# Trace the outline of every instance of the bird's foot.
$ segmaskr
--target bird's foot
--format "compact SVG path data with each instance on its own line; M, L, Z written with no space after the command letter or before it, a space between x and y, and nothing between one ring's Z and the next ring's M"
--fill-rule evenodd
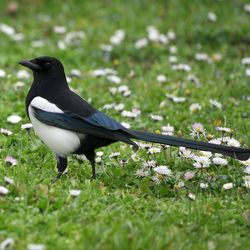
M58 172L57 176L54 178L53 177L52 183L54 183L60 179L60 178L63 174L63 172Z

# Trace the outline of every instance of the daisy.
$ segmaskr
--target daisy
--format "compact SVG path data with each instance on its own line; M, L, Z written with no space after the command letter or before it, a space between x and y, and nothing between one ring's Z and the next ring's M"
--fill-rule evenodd
M2 78L6 77L6 72L2 69L0 69L0 78Z
M109 156L110 160L111 158L115 158L116 159L119 155L120 157L120 152L112 152Z
M210 12L208 14L208 20L212 22L216 22L217 20L217 16L214 14L216 13Z
M4 128L0 128L0 133L4 135L9 136L13 134L13 132L9 130Z
M9 123L15 124L20 122L22 118L20 116L16 115L12 115L8 117L7 120Z
M203 124L199 123L196 123L192 124L191 134L190 134L193 138L198 137L199 139L200 135L206 136L204 135L206 134Z
M184 148L186 147L179 147L179 152L180 156L186 159L189 159L193 157L193 154L191 150L189 149Z
M152 169L159 174L167 176L171 176L172 175L172 171L166 166L165 165L161 165Z
M134 45L136 49L140 49L145 47L148 45L148 41L147 38L142 38L138 40L137 40Z
M195 168L208 168L210 166L211 162L209 158L204 156L193 156L193 160L195 160L195 164L194 162L193 165Z
M159 115L157 115L151 114L150 117L152 120L157 121L162 121L163 119L163 117Z
M60 34L64 34L66 31L67 30L65 26L54 26L53 30L54 30L55 33Z
M167 34L168 39L171 40L175 40L176 39L176 35L174 31L170 30L169 30Z
M5 163L12 166L16 166L17 164L17 159L16 159L11 156L7 156L5 159Z
M152 154L156 154L161 152L161 148L157 147L152 147L148 149L148 153Z
M125 32L122 30L117 30L114 35L110 38L110 43L114 45L118 45L124 40L125 36Z
M30 243L29 245L28 243L27 250L45 250L45 245L41 244L36 244Z
M250 188L250 176L245 176L243 177L244 181L244 186L248 188Z
M214 100L210 99L209 101L212 106L219 109L222 109L222 104L216 100Z
M150 175L149 171L144 169L145 168L140 168L142 169L138 169L135 174L136 177L146 177Z
M208 184L206 183L200 183L200 188L204 189L208 188Z
M81 77L81 71L77 69L72 69L70 73L71 76L80 77Z
M31 123L25 123L27 124L23 124L22 123L21 128L23 131L24 129L27 130L31 129L33 126Z
M165 75L158 75L156 79L159 83L163 83L166 82L167 79Z
M218 165L224 166L228 165L228 161L225 159L218 157L216 157L212 159L213 164Z
M23 70L19 70L17 73L17 78L22 79L26 79L30 77L30 75L28 71L24 69Z
M194 103L192 104L191 104L189 108L190 112L194 113L201 110L202 108L200 104L198 103Z
M7 184L13 185L14 184L14 180L13 179L6 176L5 175L4 180Z
M188 171L188 173L187 171L184 175L184 179L186 180L189 180L193 178L194 176L195 178L195 172Z
M244 57L246 58L242 58L241 63L244 65L249 65L250 63L250 57Z
M225 183L222 188L225 190L228 190L233 188L234 187L233 183Z
M108 77L107 75L107 80L108 80L113 83L118 84L122 83L121 82L121 78L115 75L109 75Z
M231 133L234 131L232 129L225 127L216 127L217 132L218 131L221 131L227 133Z
M189 193L188 196L188 198L194 201L196 197L195 194L191 193Z
M81 190L73 189L69 190L69 192L70 196L75 197L79 196L81 192Z
M6 195L9 191L6 187L2 186L0 186L0 195Z

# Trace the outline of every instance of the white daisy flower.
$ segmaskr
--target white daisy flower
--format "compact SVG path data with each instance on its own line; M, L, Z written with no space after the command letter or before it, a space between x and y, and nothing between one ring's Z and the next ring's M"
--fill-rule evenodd
M250 63L250 57L244 57L246 58L242 58L241 63L244 65L249 65Z
M250 4L245 4L244 6L244 10L248 13L250 13Z
M151 160L147 161L143 162L143 163L142 167L147 168L151 168L156 167L156 161L154 160Z
M4 180L7 184L13 185L14 184L14 180L11 178L6 176L5 175ZM1 249L1 248L0 247L0 249Z
M107 80L108 80L113 83L118 84L120 84L122 82L121 78L116 75L109 75L108 77L107 75Z
M0 250L4 250L11 249L14 244L14 239L12 238L8 238L6 239L0 243Z
M168 57L168 59L169 63L173 64L177 63L178 59L176 56L172 55Z
M250 157L248 160L244 161L240 161L243 165L247 167L250 166Z
M124 30L117 30L114 35L110 38L110 43L114 45L118 45L124 40L125 36L125 34Z
M216 130L219 131L225 132L228 133L232 133L233 132L232 129L225 127L216 127Z
M190 66L186 64L180 63L181 64L173 65L172 66L173 71L174 70L187 71L187 72L191 70L191 66Z
M27 130L31 129L33 126L31 123L25 123L27 124L23 124L22 123L21 128L23 131L24 129Z
M17 81L17 82L14 84L15 88L19 89L17 88L21 88L25 86L25 83L21 81Z
M189 180L195 177L195 172L189 171L184 174L184 178L185 180Z
M193 158L193 160L197 161L192 165L196 168L208 168L210 166L211 162L209 158L204 156L198 156L194 155Z
M67 48L67 46L65 42L61 40L60 39L57 43L57 47L61 50L66 50Z
M81 71L77 69L72 69L70 73L71 76L80 77L81 77Z
M247 68L245 72L246 76L250 76L250 68Z
M0 128L0 133L4 135L9 136L13 134L13 132L9 130L4 128Z
M208 184L206 183L200 183L200 188L204 189L208 188Z
M156 27L152 26L148 26L147 29L148 35L148 39L153 42L158 42L159 40L159 34L160 36L158 29Z
M159 174L167 176L171 176L172 175L172 171L166 166L165 165L161 165L152 169Z
M224 166L228 165L228 161L225 159L218 157L216 157L212 159L213 164L218 165Z
M219 139L211 139L213 140L209 140L208 142L214 144L220 145L221 144L221 140Z
M19 70L17 73L17 78L21 79L25 79L30 78L30 74L27 70L23 69L24 70Z
M192 104L191 104L189 108L190 112L194 113L201 110L202 108L200 104L198 103L194 103Z
M169 94L166 94L166 97L175 103L182 103L186 101L186 98L184 97L177 97L173 95Z
M13 36L15 33L15 29L12 27L6 24L2 23L0 23L0 31L5 34L9 36Z
M80 41L85 38L85 33L81 31L71 31L73 32L68 32L65 37L64 40L64 41L66 45L79 44Z
M154 176L153 175L152 180L156 185L160 185L161 184L161 180L158 176Z
M216 100L214 100L210 99L209 101L212 106L219 109L222 109L222 104Z
M243 177L244 181L244 186L248 188L250 188L250 176L245 176Z
M122 103L115 105L114 110L115 108L115 110L120 112L120 111L124 110L125 106L123 103Z
M6 72L2 69L0 69L0 78L2 78L6 77Z
M60 34L64 34L67 30L65 26L54 26L53 30L54 30L55 33Z
M140 49L145 47L148 45L148 41L147 38L142 38L138 40L137 40L134 45L136 49Z
M203 124L199 123L196 123L192 124L191 134L190 134L193 138L198 137L199 139L200 135L206 136L204 135L206 134Z
M16 115L12 115L8 117L7 120L9 123L16 124L20 122L22 118L20 116Z
M9 191L6 187L2 186L0 186L0 195L6 195Z
M243 172L250 175L250 166L247 166Z
M188 196L188 198L194 201L196 197L195 194L191 193L189 193Z
M123 110L121 114L123 117L134 118L138 117L141 113L141 111L139 109L135 108L133 108L132 111L129 111Z
M110 160L112 158L118 158L116 157L120 156L120 152L112 152L109 156Z
M79 196L81 192L81 190L73 189L69 190L69 192L70 196L75 197Z
M165 135L173 135L174 133L174 129L175 131L174 127L169 124L165 125L167 126L162 126L161 130L162 128L162 134Z
M157 147L152 147L148 149L148 153L152 154L156 154L161 152L161 148Z
M136 162L140 161L140 157L137 153L133 153L131 156L131 159L135 162Z
M239 141L233 138L231 138L227 141L227 145L230 146L236 147L240 147L240 145L241 145Z
M138 169L135 174L136 177L146 177L150 175L149 171L144 169L145 168L140 168L142 169Z
M208 14L208 20L212 22L216 22L217 20L217 16L214 14L216 13L210 12Z
M185 187L185 183L183 181L179 181L181 182L178 182L177 186L178 184L178 188L181 188Z
M165 75L158 75L156 79L159 83L163 83L166 82L167 79Z
M150 118L155 121L162 121L163 119L163 117L159 115L150 114Z
M11 165L12 166L16 166L17 164L17 159L16 159L11 156L7 156L5 159L5 163Z
M233 188L234 187L233 183L225 183L222 188L225 190L228 190Z
M114 108L115 107L115 103L108 103L110 104L105 104L103 107L104 110L109 110Z
M176 54L177 52L177 47L175 46L170 46L169 48L169 52L172 54Z
M186 147L179 147L179 152L181 157L188 159L193 157L193 154L191 150L189 149L184 148Z
M175 40L176 39L176 35L174 31L170 30L169 30L167 34L168 39L171 40Z

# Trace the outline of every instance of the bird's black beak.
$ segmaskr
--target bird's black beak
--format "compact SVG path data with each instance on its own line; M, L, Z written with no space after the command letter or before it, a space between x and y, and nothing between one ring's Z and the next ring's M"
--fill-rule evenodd
M36 60L23 60L19 62L19 64L30 69L35 71L40 69L41 67L34 61Z

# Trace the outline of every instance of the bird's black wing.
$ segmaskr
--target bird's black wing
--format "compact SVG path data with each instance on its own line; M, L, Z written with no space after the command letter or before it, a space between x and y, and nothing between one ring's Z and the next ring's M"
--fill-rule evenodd
M33 107L35 117L40 121L48 125L72 131L83 134L88 135L109 139L116 141L122 141L126 143L130 144L136 147L137 145L128 138L130 138L129 131L124 128L121 124L110 118L103 113L98 111L89 117L85 118L76 114L70 112L60 113L51 112L45 111L35 107Z

